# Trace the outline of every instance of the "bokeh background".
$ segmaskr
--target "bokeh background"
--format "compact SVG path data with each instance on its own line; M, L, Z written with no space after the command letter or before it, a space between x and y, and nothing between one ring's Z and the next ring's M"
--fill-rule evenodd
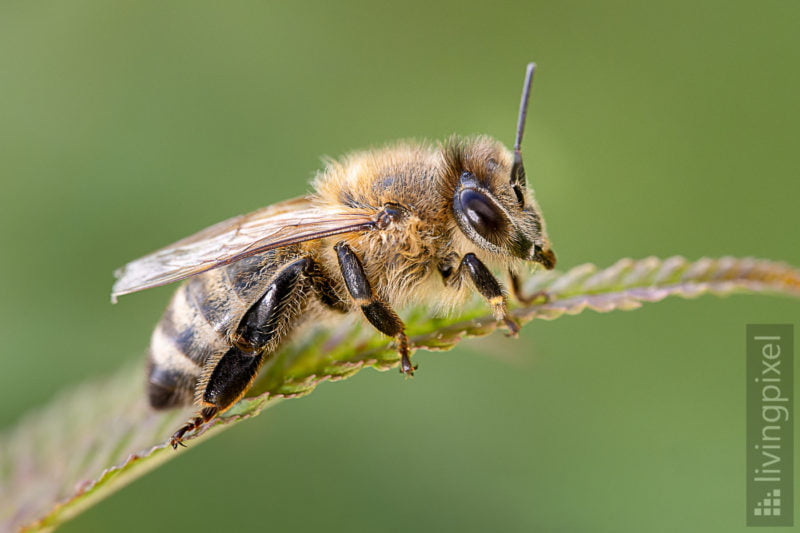
M65 389L140 359L172 288L155 289L108 304L112 271L126 262L227 217L303 193L324 155L334 156L401 138L441 139L453 133L487 133L511 144L525 62L539 62L525 144L526 163L563 269L589 261L605 266L624 256L759 256L800 264L799 236L800 3L783 1L549 2L190 2L117 1L29 2L6 0L0 11L0 431ZM787 299L738 295L727 299L671 300L632 313L594 314L530 324L516 342L499 336L463 344L451 353L419 353L416 379L367 370L345 383L323 385L310 397L285 403L188 451L64 526L64 532L123 531L735 531L745 529L744 328L748 322L798 322L800 303Z

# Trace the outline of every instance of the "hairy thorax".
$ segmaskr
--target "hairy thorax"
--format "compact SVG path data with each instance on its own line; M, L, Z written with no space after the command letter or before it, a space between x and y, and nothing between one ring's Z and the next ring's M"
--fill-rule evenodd
M331 162L315 182L319 202L324 205L379 213L387 204L396 209L396 215L385 229L349 235L342 237L359 257L375 292L385 301L394 306L403 307L411 303L429 303L446 288L438 272L438 266L446 254L452 231L449 202L441 182L441 153L433 147L425 145L401 145L390 150L351 154L343 163ZM327 261L336 260L333 253L323 251ZM333 239L323 247L329 249Z

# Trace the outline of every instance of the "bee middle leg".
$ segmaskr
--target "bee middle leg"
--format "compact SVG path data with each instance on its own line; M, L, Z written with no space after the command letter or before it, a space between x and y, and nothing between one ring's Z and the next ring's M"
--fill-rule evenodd
M511 317L508 311L506 298L503 292L502 286L488 268L472 253L468 253L462 258L459 269L466 268L466 271L479 293L485 298L490 305L496 318L503 321L512 336L516 336L520 328L519 324Z
M305 272L312 262L310 258L303 258L290 263L277 274L262 297L244 314L233 336L232 345L225 353L208 361L198 383L196 400L202 407L197 416L190 420L173 435L170 442L173 448L181 445L185 434L200 427L237 402L251 386L265 358L276 349L288 332L290 323L302 310L308 282Z
M401 359L400 372L408 376L412 376L417 367L412 365L410 358L410 350L408 338L405 332L405 326L401 319L391 307L374 295L360 259L350 247L345 242L339 242L334 247L337 254L338 262L348 291L353 299L360 307L367 320L378 330L388 336L393 337L397 340L397 346Z

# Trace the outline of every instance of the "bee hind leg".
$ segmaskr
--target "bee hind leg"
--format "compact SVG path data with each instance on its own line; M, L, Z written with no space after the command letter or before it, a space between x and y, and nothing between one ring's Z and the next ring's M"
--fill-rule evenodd
M199 429L204 424L214 418L219 411L216 407L211 406L201 410L197 416L190 420L174 433L170 440L170 444L174 450L179 446L186 446L183 442L184 435L189 432Z
M303 309L308 282L304 272L311 262L310 258L302 258L291 263L282 269L268 286L263 296L244 314L233 336L232 345L225 353L208 361L204 367L198 385L196 400L203 407L198 414L178 430L172 437L170 443L174 449L181 445L186 434L197 429L235 404L250 389L266 357L276 350L290 330L290 325Z
M412 364L410 357L410 348L408 338L405 332L405 326L401 319L393 309L374 294L367 278L361 261L353 250L345 242L338 242L335 247L340 268L348 291L353 299L360 307L367 320L378 330L388 336L393 337L397 340L397 348L401 358L400 371L407 376L412 376L417 367Z

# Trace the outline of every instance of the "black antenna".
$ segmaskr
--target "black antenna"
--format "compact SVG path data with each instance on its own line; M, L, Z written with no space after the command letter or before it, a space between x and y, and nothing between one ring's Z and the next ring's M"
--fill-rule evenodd
M518 119L514 148L514 160L511 175L511 183L525 187L525 175L521 153L521 144L524 132L528 106L536 64L532 62L527 65L526 73L520 105Z

